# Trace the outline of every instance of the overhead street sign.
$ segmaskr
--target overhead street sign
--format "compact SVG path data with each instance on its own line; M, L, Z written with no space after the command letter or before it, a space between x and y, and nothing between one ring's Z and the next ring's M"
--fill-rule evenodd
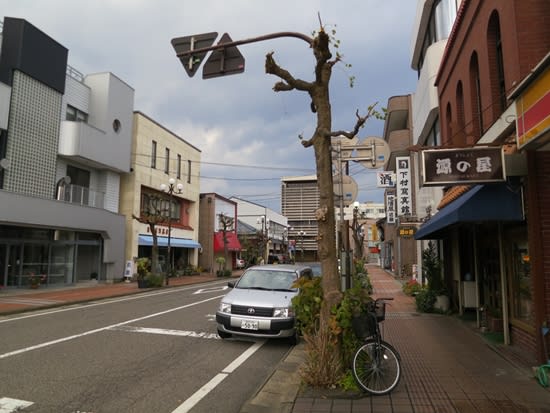
M358 194L358 185L356 181L351 177L347 175L342 175L338 174L333 177L333 189L335 197L335 201L338 202L342 201L343 206L348 206L352 204L356 199Z
M215 50L214 50L206 62L203 68L203 79L206 79L244 72L245 66L245 59L236 46L232 46ZM217 44L220 45L226 43L231 43L232 41L231 37L226 32Z
M171 40L172 45L175 50L177 55L185 69L189 77L193 77L200 66L208 51L206 51L194 54L188 54L190 51L207 48L211 46L217 38L218 34L217 32L212 32L195 35L175 38Z
M366 168L375 169L383 167L389 159L391 152L389 145L384 139L372 136L366 138L360 142L361 149L357 149L357 158L369 158L365 160L359 160L358 162Z

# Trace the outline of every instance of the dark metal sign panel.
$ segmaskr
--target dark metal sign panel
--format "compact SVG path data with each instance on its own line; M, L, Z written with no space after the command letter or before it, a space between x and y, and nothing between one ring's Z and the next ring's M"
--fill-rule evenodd
M506 180L506 176L504 164L504 155L501 147L480 147L478 148L444 149L425 150L421 152L421 159L424 182L423 186L437 186L481 183L502 182Z
M213 51L203 67L203 79L206 79L228 75L242 73L245 69L245 59L236 46L231 46L229 47L223 48ZM231 43L232 41L231 37L226 32L217 44L220 45L226 43Z
M186 54L191 51L211 47L218 35L217 31L209 33L197 34L197 35L175 38L171 40L172 45L176 53L188 75L191 77L196 73L202 62L208 52L206 51L198 53Z

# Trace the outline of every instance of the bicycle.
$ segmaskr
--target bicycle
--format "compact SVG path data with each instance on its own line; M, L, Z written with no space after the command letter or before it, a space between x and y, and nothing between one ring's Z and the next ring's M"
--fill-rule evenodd
M378 298L370 303L367 312L352 321L353 329L355 333L365 343L354 353L352 369L354 377L358 385L364 390L374 395L382 395L390 393L398 384L401 376L401 364L400 355L394 347L382 339L382 335L380 331L379 323L385 319L385 311L386 301L394 300L392 298Z

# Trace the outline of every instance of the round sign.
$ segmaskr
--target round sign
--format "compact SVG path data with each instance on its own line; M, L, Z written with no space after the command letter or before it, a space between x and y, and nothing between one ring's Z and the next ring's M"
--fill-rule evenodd
M332 145L334 148L340 145L340 158L343 159L351 157L352 153L355 149L355 147L358 143L359 140L357 136L355 136L351 139L344 136L339 136L335 138L334 137Z
M383 167L388 162L391 152L389 145L384 139L372 136L366 138L360 142L359 147L369 147L367 148L357 149L357 157L369 158L371 159L357 161L366 168L375 169Z
M352 204L356 199L358 194L358 185L356 181L351 177L347 175L342 175L344 176L338 174L333 177L333 184L335 197L335 201L338 206L341 198L344 206L348 206ZM341 177L343 178L341 182Z

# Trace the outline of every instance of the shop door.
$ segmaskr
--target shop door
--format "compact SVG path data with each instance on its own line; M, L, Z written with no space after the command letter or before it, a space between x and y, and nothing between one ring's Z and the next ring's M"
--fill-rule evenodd
M0 286L3 286L2 287L7 285L7 274L8 266L7 245L5 244L0 244Z
M7 245L7 257L8 255L7 264L7 272L6 277L7 279L6 284L8 287L12 286L16 286L20 285L21 265L21 259L22 245Z

